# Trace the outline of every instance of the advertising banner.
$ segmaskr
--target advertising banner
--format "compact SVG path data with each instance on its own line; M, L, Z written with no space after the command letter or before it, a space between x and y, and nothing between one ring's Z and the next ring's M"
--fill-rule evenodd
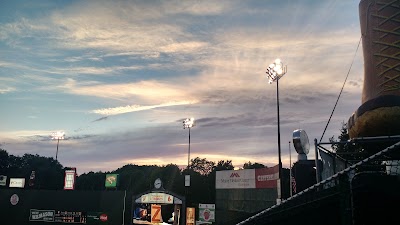
M29 221L33 221L36 222L40 221L49 222L54 222L55 212L55 210L43 210L31 209L30 212L30 216Z
M86 224L97 225L104 225L108 224L108 215L106 213L100 212L87 212L87 215Z
M174 199L172 195L167 194L163 193L150 193L141 196L141 201L137 203L152 203L173 204L173 199Z
M195 225L195 208L189 207L187 207L186 210L186 225Z
M25 178L10 178L10 180L9 187L24 188L25 184Z
M108 188L116 188L118 183L118 174L106 174L105 187Z
M199 219L200 221L211 222L215 222L215 204L199 204Z
M76 169L72 168L71 170L66 170L65 173L64 190L74 190L75 186L76 174Z
M216 189L248 189L255 188L255 170L253 169L244 169L242 170L235 170L217 171L216 174Z
M277 164L276 166L268 168L263 168L255 169L256 183L256 188L277 188L277 181L279 178L279 167Z
M151 206L151 223L160 223L162 222L161 211L161 205L153 204Z

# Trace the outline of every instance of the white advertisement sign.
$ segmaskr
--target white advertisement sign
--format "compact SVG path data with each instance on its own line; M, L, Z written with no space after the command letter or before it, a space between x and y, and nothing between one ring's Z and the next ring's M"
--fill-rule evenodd
M10 180L9 187L24 188L25 184L25 178L10 178Z
M211 222L215 222L215 204L199 204L199 219L200 221Z
M76 172L75 170L66 170L65 172L64 189L65 190L74 190L75 186Z
M244 169L242 170L235 170L217 171L216 174L216 189L249 189L254 188L256 187L255 176L255 170L253 169Z
M168 194L162 193L150 193L141 196L141 203L160 203L169 204L173 204L173 196Z

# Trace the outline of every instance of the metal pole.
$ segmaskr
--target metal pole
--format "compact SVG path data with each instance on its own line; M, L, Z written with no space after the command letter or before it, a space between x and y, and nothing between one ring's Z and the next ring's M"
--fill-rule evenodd
M58 151L59 141L60 139L58 137L57 141L58 139L57 144L57 148L56 155L56 159L57 161Z
M315 137L314 141L315 149L315 158L316 174L316 182L319 183L320 181L319 167L318 158L318 151L317 144L317 140Z
M291 152L290 143L291 143L289 140L289 161L290 177L290 182L289 180L290 188L290 195L291 197L293 193L292 192L292 170L291 166L292 168L291 157Z
M187 168L189 171L190 157L190 127L188 128L189 130L189 141L188 145L189 143L188 148L188 163Z
M280 189L280 195L281 193L280 199L284 199L282 197L282 170L281 153L280 136L280 122L279 105L279 77L276 81L277 87L277 116L278 134L278 151L279 167L279 171Z

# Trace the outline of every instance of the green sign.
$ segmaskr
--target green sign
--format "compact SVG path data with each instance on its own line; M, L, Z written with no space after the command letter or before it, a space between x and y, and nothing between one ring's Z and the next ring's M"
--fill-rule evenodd
M106 174L105 185L106 188L115 188L117 187L118 179L118 174Z

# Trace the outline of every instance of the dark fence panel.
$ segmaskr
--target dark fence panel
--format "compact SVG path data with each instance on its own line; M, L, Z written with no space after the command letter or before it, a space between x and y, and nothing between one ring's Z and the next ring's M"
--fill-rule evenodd
M132 202L132 193L128 193L123 191L85 191L43 190L8 189L7 189L0 189L0 216L1 220L0 224L13 225L33 224L38 225L44 224L49 225L50 222L29 221L31 209L44 210L54 210L78 212L82 212L87 213L92 212L105 213L107 216L107 223L103 224L132 224ZM13 206L11 198L15 193L18 197L18 203ZM51 224L66 224L64 223L52 222Z

